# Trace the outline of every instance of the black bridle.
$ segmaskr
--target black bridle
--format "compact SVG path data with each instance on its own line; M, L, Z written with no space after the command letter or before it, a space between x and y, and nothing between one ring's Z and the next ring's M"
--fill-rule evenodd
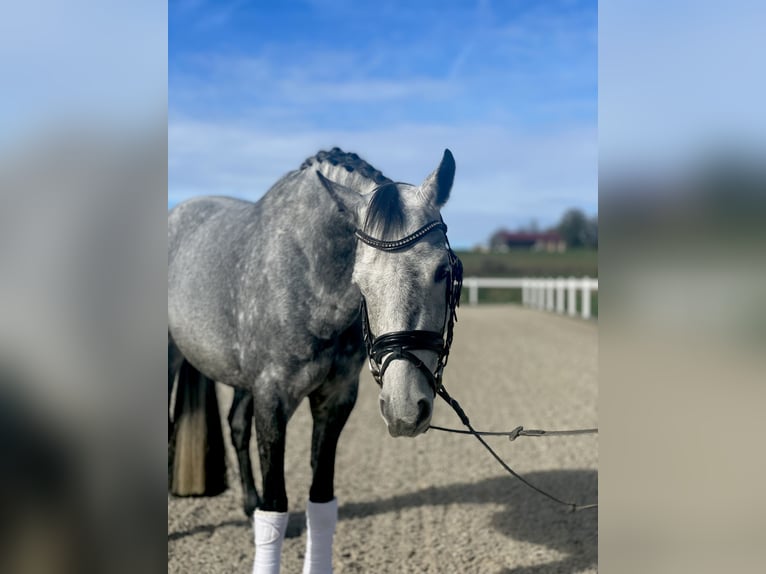
M444 233L448 253L450 270L446 285L446 308L444 324L441 331L414 330L390 332L376 337L371 332L366 302L362 296L361 310L364 342L366 347L370 369L375 381L381 387L384 373L393 360L408 360L425 375L435 395L442 390L442 375L447 362L453 337L454 324L457 320L456 309L459 305L462 282L462 264L450 246L446 235L448 226L441 220L430 222L404 238L388 241L373 238L360 230L356 230L355 235L362 242L376 249L391 252L401 250L413 245L432 231L439 230ZM417 350L435 352L439 358L434 373L412 352Z
M565 501L540 488L513 470L491 447L483 438L482 434L495 434L510 435L511 441L522 434L523 426L509 433L484 433L475 431L466 414L457 401L451 397L442 383L442 377L452 342L454 324L457 320L456 309L459 304L462 282L462 264L450 246L446 237L447 227L442 220L430 222L411 234L399 240L387 241L374 238L359 230L354 233L358 239L370 246L383 251L395 251L403 249L415 243L432 231L439 230L444 232L449 257L450 273L446 289L447 306L444 323L441 332L418 330L390 332L375 338L371 333L365 299L362 297L361 310L364 342L367 350L370 369L377 384L382 387L383 374L392 361L398 359L410 361L425 375L435 394L441 396L453 409L468 430L462 431L432 426L428 427L453 432L465 432L474 436L506 471L532 489L555 502L568 507L573 511L598 508L598 504L587 504L583 505ZM439 355L436 370L432 373L424 363L414 354L415 350L427 350ZM583 429L572 431L526 431L525 435L540 436L544 434L579 434L597 432L597 429Z

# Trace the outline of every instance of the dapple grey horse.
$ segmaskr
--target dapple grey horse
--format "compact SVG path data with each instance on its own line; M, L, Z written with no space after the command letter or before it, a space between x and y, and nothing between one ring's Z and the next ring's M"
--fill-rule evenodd
M455 261L439 211L449 197L456 169L452 154L446 149L439 167L418 186L393 182L357 156L335 148L307 159L300 168L285 175L256 203L221 197L196 198L177 205L169 214L168 325L170 350L209 379L235 387L236 392L229 418L239 460L247 513L255 506L256 572L278 572L288 510L284 471L286 422L304 398L309 400L313 421L311 464L313 473L307 510L308 545L303 572L331 572L331 546L338 513L333 484L337 440L356 401L360 371L365 359L364 325L369 333L392 334L371 362L381 389L379 398L382 415L391 436L414 436L425 431L430 423L436 389L433 373L443 367L445 324L452 313L450 297ZM262 496L254 487L248 452L251 412L254 419L262 477Z

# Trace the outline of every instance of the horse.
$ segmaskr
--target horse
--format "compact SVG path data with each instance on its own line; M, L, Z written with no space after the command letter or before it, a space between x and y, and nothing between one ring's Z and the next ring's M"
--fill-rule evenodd
M207 382L217 381L236 388L228 419L239 464L246 512L253 515L255 550L254 573L278 572L288 513L284 468L286 424L302 400L308 398L313 420L311 459L312 477L307 506L307 547L303 573L332 572L332 542L337 520L337 499L333 490L337 441L356 401L361 370L366 358L380 388L379 409L391 437L413 437L427 431L449 351L463 267L449 245L440 211L447 201L454 181L455 160L447 148L437 168L419 185L392 181L357 155L335 148L317 153L277 181L257 203L225 197L193 198L175 206L168 214L168 356L176 357L169 366L169 397L179 364L197 370ZM255 489L249 453L251 417L254 421L262 476L262 494Z

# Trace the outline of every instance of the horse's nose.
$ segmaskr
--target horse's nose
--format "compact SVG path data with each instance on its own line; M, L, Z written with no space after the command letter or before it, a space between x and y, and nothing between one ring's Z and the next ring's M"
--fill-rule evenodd
M419 409L416 427L420 427L426 422L430 419L431 413L431 403L424 399L418 400L418 409Z
M392 405L384 399L380 399L380 409L391 436L415 436L425 431L431 416L432 408L430 401L423 399L418 400L416 404L417 410L411 408L409 413L405 415L396 412Z

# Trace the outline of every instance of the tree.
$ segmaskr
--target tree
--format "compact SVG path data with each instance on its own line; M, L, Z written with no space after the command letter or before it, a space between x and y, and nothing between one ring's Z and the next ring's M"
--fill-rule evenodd
M597 216L589 220L581 210L573 207L565 212L556 228L559 233L570 248L581 247L586 247L597 248L598 243Z
M594 249L598 249L598 217L599 216L595 215L588 220L586 231L586 239L585 246Z

